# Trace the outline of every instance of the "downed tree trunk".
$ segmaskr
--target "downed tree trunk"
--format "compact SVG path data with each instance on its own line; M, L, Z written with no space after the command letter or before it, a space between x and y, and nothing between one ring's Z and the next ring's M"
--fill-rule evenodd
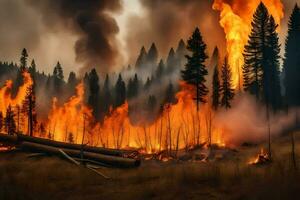
M0 142L7 145L13 145L17 144L18 140L17 136L13 135L4 134L0 133Z
M24 142L29 142L34 143L51 146L59 148L63 148L70 149L79 150L83 149L83 151L97 153L114 156L131 157L137 157L138 153L137 151L111 149L99 147L86 146L86 145L82 147L82 145L78 144L74 144L62 142L41 138L28 136L20 134L12 136L10 135L0 133L0 142L7 144L16 144Z
M138 167L140 164L140 160L137 160L133 159L114 156L99 154L91 152L83 152L83 154L84 158L97 161L115 167L127 168ZM80 158L81 156L81 152L80 150L63 148L59 148L51 146L40 144L29 142L22 142L20 146L24 150L32 151L37 152L47 153L61 156L62 155L60 149L70 156Z
M80 150L82 149L82 145L78 144L74 144L70 143L60 142L52 140L40 138L27 136L26 135L18 134L18 140L22 142L25 141L35 143L52 146L54 147L72 149L76 150ZM83 151L84 151L103 154L107 155L118 156L125 156L125 155L133 153L133 151L120 150L112 149L98 147L86 146L87 145L83 146Z

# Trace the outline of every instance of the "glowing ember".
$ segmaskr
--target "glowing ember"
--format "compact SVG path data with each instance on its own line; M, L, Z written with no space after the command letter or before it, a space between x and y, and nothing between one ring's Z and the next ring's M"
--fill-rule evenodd
M271 160L268 153L267 154L263 148L261 148L261 152L258 154L256 158L252 159L247 163L251 165L265 164L271 161Z

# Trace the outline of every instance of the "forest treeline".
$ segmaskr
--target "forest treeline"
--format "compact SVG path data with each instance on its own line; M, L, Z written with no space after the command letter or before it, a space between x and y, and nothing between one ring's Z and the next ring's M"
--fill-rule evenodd
M253 16L251 32L243 53L245 62L242 69L243 76L241 77L242 87L240 91L233 88L232 73L227 56L221 58L217 46L210 57L207 53L207 47L198 28L197 27L186 43L181 39L176 49L171 48L166 59L160 58L159 52L154 42L148 50L142 47L136 61L135 65L124 67L119 73L99 74L94 68L82 77L78 77L75 72L71 72L66 76L60 61L55 65L52 74L46 74L38 70L34 59L30 60L26 49L22 50L20 64L4 62L0 62L0 81L3 86L5 80L10 79L15 82L12 89L14 96L23 81L22 73L27 70L35 82L33 87L28 89L22 108L8 107L6 113L0 113L0 129L11 133L15 132L22 123L21 114L28 120L28 131L30 136L35 128L45 129L42 124L37 123L37 114L42 118L46 118L51 106L53 97L57 97L59 103L63 103L70 97L75 94L76 86L82 80L85 88L85 101L93 110L93 114L96 120L101 122L114 109L127 102L129 103L129 113L133 123L149 123L157 117L162 110L165 104L176 103L175 93L179 90L178 84L180 79L195 86L196 90L195 100L199 109L200 103L209 103L214 110L221 108L230 109L236 92L246 92L252 95L269 109L274 112L283 109L300 106L300 8L296 5L290 17L285 45L285 53L284 58L280 57L281 47L277 30L278 26L264 4L260 3ZM283 67L279 65L283 59Z

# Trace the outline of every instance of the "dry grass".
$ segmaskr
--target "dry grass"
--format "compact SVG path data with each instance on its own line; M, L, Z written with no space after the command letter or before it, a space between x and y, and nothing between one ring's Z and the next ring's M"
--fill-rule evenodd
M260 147L245 148L241 148L235 157L222 161L207 163L193 163L189 162L183 163L172 163L164 164L151 161L144 163L140 168L136 169L123 170L117 169L102 169L100 170L113 178L110 180L105 180L93 172L81 167L77 167L70 163L55 157L27 158L25 153L0 153L0 199L11 200L22 199L46 199L62 199L66 200L70 199L75 200L83 199L87 200L92 199L127 199L134 200L157 199L270 199L298 199L300 188L300 174L293 169L290 160L290 147L288 138L277 139L273 147L274 150L275 160L271 165L260 167L250 166L246 164L250 157L259 152ZM297 142L298 150L297 152L300 156L300 141L298 138Z

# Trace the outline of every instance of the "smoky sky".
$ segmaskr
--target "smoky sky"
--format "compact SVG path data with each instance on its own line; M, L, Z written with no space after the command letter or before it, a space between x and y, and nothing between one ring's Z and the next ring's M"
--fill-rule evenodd
M62 24L71 31L80 37L77 40L74 47L76 55L76 61L83 63L86 68L96 67L99 72L106 72L107 67L115 65L119 56L116 44L114 39L119 30L118 26L114 18L109 15L108 12L117 12L121 10L122 6L120 0L92 0L88 1L78 0L45 0L41 1L31 0L27 0L28 3L42 13L42 19L47 27L53 27L57 24Z
M86 71L95 66L100 73L114 71L115 67L127 65L124 61L117 38L118 33L126 31L125 44L125 54L129 57L128 61L133 65L140 49L144 45L148 49L152 42L156 43L161 57L165 57L171 47L176 47L178 42L181 38L186 41L197 25L201 30L204 40L208 45L208 51L210 55L216 45L224 53L226 47L224 31L219 24L219 12L211 9L213 0L139 0L142 10L142 16L130 15L126 22L126 30L121 30L114 16L124 10L125 2L130 0L0 0L0 60L19 62L19 55L23 47L28 48L30 59L35 58L38 68L47 72L52 72L54 66L57 61L61 61L66 74L70 71ZM285 6L285 16L282 23L281 41L283 45L288 18L295 3L300 4L300 0L282 0Z
M218 19L219 14L211 9L212 2L208 0L140 0L141 3L146 12L144 16L134 16L128 21L132 28L129 31L127 40L130 50L132 48L130 60L133 62L142 44L149 48L151 43L155 42L161 54L159 55L165 57L171 47L176 47L179 40L182 39L186 40L192 33L195 27L199 27L204 37L205 42L208 43L210 53L217 44L221 47L225 45L223 29L219 26ZM135 42L139 40L139 44Z

